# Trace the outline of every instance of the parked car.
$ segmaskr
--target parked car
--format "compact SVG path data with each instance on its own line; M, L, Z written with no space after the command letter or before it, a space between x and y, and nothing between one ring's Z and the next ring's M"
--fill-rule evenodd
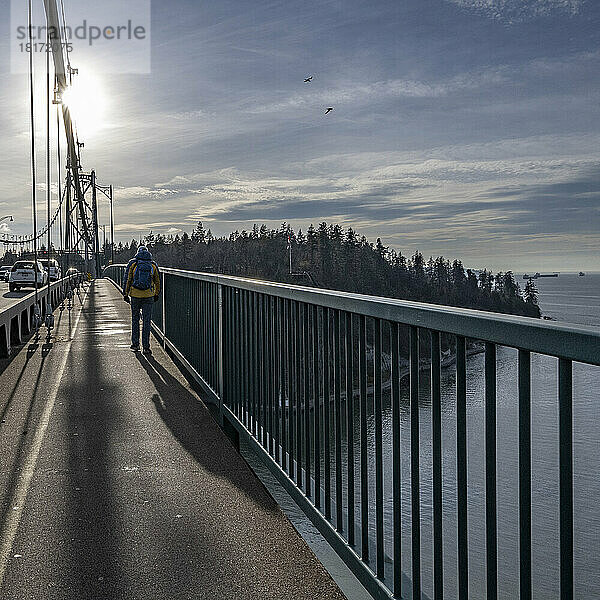
M39 262L29 261L18 261L11 268L9 279L9 288L11 292L17 291L23 287L35 287L35 281L40 287L48 283L48 274Z
M51 259L50 260L46 259L41 259L40 262L45 269L48 273L50 281L56 281L60 279L62 275L61 269L57 260Z
M4 266L0 266L0 281L8 282L8 280L12 266L13 265L2 265Z

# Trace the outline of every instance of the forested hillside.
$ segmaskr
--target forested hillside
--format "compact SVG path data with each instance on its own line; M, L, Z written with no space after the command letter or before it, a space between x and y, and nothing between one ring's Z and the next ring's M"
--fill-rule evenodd
M530 280L523 294L511 271L494 274L486 270L474 271L464 268L460 260L449 261L442 257L426 259L419 251L409 258L401 253L385 247L379 238L374 244L351 229L344 230L341 226L321 223L317 229L311 225L306 232L295 232L285 223L277 230L255 225L251 231L235 231L227 237L216 238L199 223L192 233L167 237L150 233L143 241L161 266L222 273L332 289L536 317L540 316L535 285ZM139 243L134 240L129 244L118 244L115 255L116 262L125 262L135 254ZM292 274L290 273L289 252L291 246Z

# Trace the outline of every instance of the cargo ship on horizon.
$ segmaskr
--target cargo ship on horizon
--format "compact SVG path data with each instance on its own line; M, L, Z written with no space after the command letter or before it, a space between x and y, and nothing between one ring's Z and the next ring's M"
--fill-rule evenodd
M554 277L558 277L559 273L542 274L538 272L537 271L534 275L524 274L523 277L524 280L532 279L545 278Z

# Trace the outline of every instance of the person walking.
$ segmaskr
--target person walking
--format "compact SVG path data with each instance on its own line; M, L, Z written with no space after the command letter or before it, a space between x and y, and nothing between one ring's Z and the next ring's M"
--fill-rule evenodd
M158 301L160 292L160 274L158 266L145 246L140 246L135 257L129 261L124 274L122 285L123 299L131 304L132 322L131 349L137 352L140 348L140 311L142 316L142 346L144 355L151 355L150 340L151 320L153 303Z

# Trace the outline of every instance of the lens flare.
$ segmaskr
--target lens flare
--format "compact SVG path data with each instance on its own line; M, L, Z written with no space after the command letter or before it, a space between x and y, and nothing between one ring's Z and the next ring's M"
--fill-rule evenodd
M102 86L97 80L86 74L76 75L71 86L66 89L63 94L63 103L69 107L72 117L75 122L78 131L81 136L86 137L92 136L102 128L106 110L106 99Z

